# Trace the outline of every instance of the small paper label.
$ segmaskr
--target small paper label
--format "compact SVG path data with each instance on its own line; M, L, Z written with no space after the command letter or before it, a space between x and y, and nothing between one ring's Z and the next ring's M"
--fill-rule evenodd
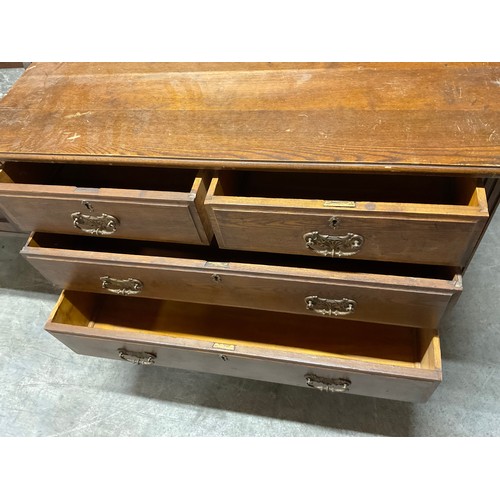
M218 349L222 349L230 351L234 351L235 349L235 345L231 344L218 343L214 343L213 346L213 348Z
M352 201L334 200L330 200L328 201L324 201L324 206L327 207L338 207L355 208L356 206L356 202Z
M77 193L81 193L94 194L99 193L100 189L99 188L87 187L75 187L74 192Z
M229 267L229 263L227 262L216 262L206 261L205 266L206 267L223 268L227 268Z

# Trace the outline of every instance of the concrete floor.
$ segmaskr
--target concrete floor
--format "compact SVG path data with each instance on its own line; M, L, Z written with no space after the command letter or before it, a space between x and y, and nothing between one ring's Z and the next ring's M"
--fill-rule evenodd
M25 70L22 68L11 68L7 69L0 69L0 99L5 95L18 78L22 75Z
M375 435L398 436L499 436L500 430L500 216L496 215L464 278L464 291L455 308L445 319L441 327L444 380L427 404L414 404L350 395L320 393L309 389L158 367L140 367L117 361L78 356L42 329L59 293L18 255L27 236L0 234L0 436L358 436Z

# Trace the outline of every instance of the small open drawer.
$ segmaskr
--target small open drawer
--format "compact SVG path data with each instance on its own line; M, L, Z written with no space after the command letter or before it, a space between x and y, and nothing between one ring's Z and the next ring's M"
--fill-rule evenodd
M307 387L333 392L342 392L409 401L426 401L441 380L441 363L438 333L432 330L342 321L244 309L137 298L131 298L64 291L45 326L47 330L77 353L127 361L137 364L166 366Z
M312 257L231 251L201 246L193 246L42 233L33 233L21 253L43 276L62 289L192 302L266 310L359 321L431 328L436 328L451 304L456 301L462 289L462 277L449 268L394 263L321 259Z
M429 176L330 174L313 173L237 171L223 172L213 178L205 201L218 243L223 248L245 249L257 251L344 258L457 266L463 266L472 252L488 218L488 209L485 191L474 179Z
M206 189L209 181L207 175L199 173L195 170L101 165L24 163L6 162L0 172L0 208L21 231L43 231L67 234L78 234L157 241L170 241L195 244L208 244L212 236L203 205Z

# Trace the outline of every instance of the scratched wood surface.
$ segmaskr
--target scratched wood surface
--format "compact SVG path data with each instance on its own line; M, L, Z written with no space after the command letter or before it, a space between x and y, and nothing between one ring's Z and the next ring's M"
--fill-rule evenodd
M107 162L164 165L282 169L387 171L393 169L398 171L463 173L491 175L500 173L500 64L392 63L379 64L247 63L168 63L33 63L0 104L0 158L56 161Z

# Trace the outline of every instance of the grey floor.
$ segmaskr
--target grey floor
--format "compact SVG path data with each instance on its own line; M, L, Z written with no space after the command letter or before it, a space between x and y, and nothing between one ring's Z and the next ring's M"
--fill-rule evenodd
M11 68L7 69L0 69L0 99L6 94L16 80L21 76L24 71L24 68Z
M165 368L132 366L124 362L78 356L45 332L43 326L56 300L58 292L30 267L18 253L27 236L0 235L0 436L357 436L376 435L399 436L499 436L500 430L500 216L496 215L464 278L464 291L456 307L445 319L441 327L444 380L427 404L413 404L351 395L325 394L308 389ZM9 70L9 85L20 74L23 70ZM2 85L4 71L0 71L0 93L5 89Z

